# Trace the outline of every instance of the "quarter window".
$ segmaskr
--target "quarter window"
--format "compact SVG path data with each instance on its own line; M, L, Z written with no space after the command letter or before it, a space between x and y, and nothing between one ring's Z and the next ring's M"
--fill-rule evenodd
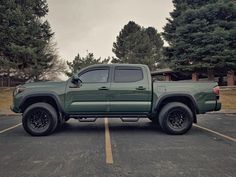
M124 82L122 83L131 82L135 82L139 81L143 79L143 73L141 68L121 68L117 67L115 68L115 72L114 81L117 82L121 83Z
M103 83L108 81L108 77L109 73L108 69L98 69L96 70L91 70L84 73L79 77L82 82L87 83Z

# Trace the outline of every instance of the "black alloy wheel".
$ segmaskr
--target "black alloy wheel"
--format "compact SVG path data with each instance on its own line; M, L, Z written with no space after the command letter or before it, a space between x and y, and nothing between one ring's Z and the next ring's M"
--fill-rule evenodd
M167 121L168 125L174 129L183 129L186 125L187 122L186 118L187 120L186 114L187 114L185 110L181 109L179 109L175 108L177 109L173 109L168 113L167 117Z
M29 116L27 123L28 124L27 126L33 131L40 132L45 131L49 127L51 119L50 118L51 115L50 114L48 111L41 108L35 108L34 110L30 111L31 112L27 115Z

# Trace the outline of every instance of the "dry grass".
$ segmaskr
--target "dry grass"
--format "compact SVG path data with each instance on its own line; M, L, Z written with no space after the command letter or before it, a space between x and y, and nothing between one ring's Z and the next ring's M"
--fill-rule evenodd
M11 103L12 105L12 92L14 88L1 88L0 86L0 113L11 113L10 108Z
M9 108L12 103L12 92L14 88L0 88L0 113L5 113L7 114L12 113ZM220 93L220 100L222 103L222 109L236 109L236 89L231 89L233 90L221 90Z
M220 93L220 100L222 103L222 109L236 109L236 89L233 89L229 90L221 90Z

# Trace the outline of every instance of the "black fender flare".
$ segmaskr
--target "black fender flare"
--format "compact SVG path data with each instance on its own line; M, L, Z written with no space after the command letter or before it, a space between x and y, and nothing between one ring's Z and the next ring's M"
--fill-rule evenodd
M61 102L60 99L56 93L50 92L51 93L46 92L48 93L29 93L24 96L23 97L21 101L20 102L19 107L22 112L22 109L21 109L25 102L26 101L31 98L38 97L48 97L52 98L55 102L58 110L59 112L58 111L59 116L59 120L62 121L62 114L64 115L66 114L63 107Z
M186 93L166 93L168 94L164 94L157 99L157 103L155 104L154 109L155 111L159 111L161 103L165 100L165 99L173 97L185 97L191 100L191 102L193 105L196 111L197 114L199 111L195 98L191 95Z

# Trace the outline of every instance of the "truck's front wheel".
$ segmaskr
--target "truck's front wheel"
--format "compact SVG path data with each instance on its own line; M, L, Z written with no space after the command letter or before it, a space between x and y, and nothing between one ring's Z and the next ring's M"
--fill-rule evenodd
M30 106L24 111L22 121L23 126L26 132L34 136L42 136L47 135L53 132L57 126L58 122L57 113L55 109L49 104L45 103L35 103Z
M193 118L193 114L189 107L186 105L182 103L178 102L172 102L167 104L161 109L158 120L159 122L159 124L163 131L164 131L169 134L172 134L177 135L186 133L192 126Z

